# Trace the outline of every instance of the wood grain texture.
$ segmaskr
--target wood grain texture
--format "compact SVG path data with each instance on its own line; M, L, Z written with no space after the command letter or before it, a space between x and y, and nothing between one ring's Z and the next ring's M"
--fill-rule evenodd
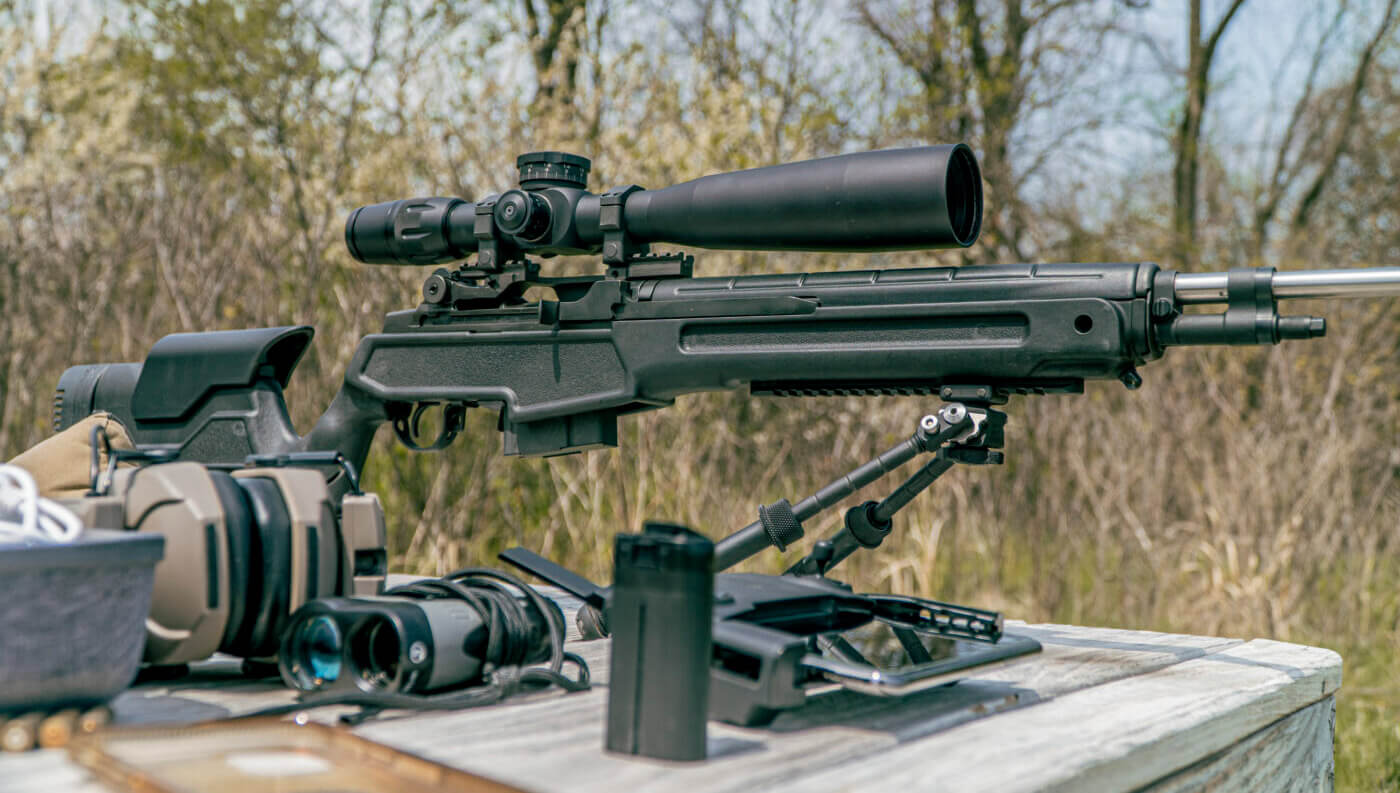
M17 754L0 755L0 793L111 793L109 788L101 784L83 768L69 762L67 751L60 749L46 749Z
M1267 791L1273 793L1306 793L1333 790L1333 742L1335 722L1335 697L1328 697L1269 726L1221 752L1150 786L1142 793L1207 793L1226 790Z
M1009 626L1009 630L1033 634L1046 646L1043 653L980 678L900 700L841 693L819 699L801 710L784 714L770 728L749 730L711 723L711 759L702 765L684 766L607 755L600 751L605 691L568 697L555 704L539 703L513 708L510 720L482 711L437 716L429 727L422 718L368 725L357 730L363 735L454 765L539 790L557 789L564 779L572 790L610 790L616 785L644 787L649 790L730 791L777 788L788 785L809 790L845 788L845 769L872 763L877 773L856 786L885 788L882 769L889 753L903 747L918 747L911 789L935 789L940 781L960 779L933 774L944 766L931 758L948 756L941 745L958 725L984 720L993 725L1020 712L1014 709L1074 692L1112 684L1240 647L1240 641L1147 632L1053 626ZM606 642L577 644L597 660L598 677L605 678ZM990 767L1001 768L1017 755L1009 751ZM1064 725L1055 733L1072 744ZM1123 702L1111 709L1131 710Z
M1265 780L1287 758L1308 747L1307 769L1331 768L1331 723L1318 720L1340 680L1340 659L1330 651L1279 643L1056 625L1007 624L1009 629L1041 640L1044 652L974 678L899 700L841 692L818 698L760 730L710 723L710 759L700 764L677 764L605 754L602 750L609 642L579 642L571 617L579 602L557 591L553 594L570 617L570 649L588 659L597 687L574 695L544 694L492 707L447 713L391 715L355 728L364 737L462 769L534 790L607 791L632 789L698 791L893 789L1008 790L1074 789L1130 790L1161 782L1164 793L1217 789L1212 779ZM235 661L225 659L200 665L188 679L138 686L119 697L114 706L118 723L168 723L227 717L293 699L279 681L243 681ZM14 761L0 757L0 793L73 789L87 793L103 790L57 752L38 752ZM316 720L333 721L336 711L316 711Z
M868 788L979 791L1136 790L1223 750L1259 730L1334 693L1340 685L1341 659L1329 650L1262 640L1256 640L1146 674L1069 693L1043 704L962 726L928 740L903 745L866 760L823 771L774 789L825 789ZM924 763L932 749L940 756L958 758L959 771L941 780L930 780Z

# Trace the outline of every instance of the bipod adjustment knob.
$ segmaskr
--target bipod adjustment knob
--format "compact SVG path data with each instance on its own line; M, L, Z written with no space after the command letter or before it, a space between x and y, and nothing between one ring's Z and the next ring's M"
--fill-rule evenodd
M877 513L877 501L868 501L849 510L845 514L845 527L852 537L864 548L874 548L879 546L892 529L893 524L891 519L879 520Z
M788 545L802 538L805 532L787 499L781 499L768 506L759 506L759 520L772 545L780 551L785 550Z

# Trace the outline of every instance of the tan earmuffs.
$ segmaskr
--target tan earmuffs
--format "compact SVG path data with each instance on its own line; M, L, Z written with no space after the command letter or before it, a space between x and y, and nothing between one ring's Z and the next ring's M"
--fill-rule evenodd
M109 413L99 412L90 415L70 427L30 448L9 462L28 471L34 478L43 497L54 499L77 498L87 493L91 485L92 433L95 426L105 430L111 449L132 449L132 443L125 427ZM104 470L108 463L106 450L99 450L99 470Z
M341 594L375 595L383 591L386 535L382 507L374 493L354 493L343 496L339 517L322 472L309 468L246 468L230 472L211 469L195 461L148 464L123 463L98 494L89 495L93 476L93 431L104 429L111 449L133 449L129 433L110 413L95 413L17 456L12 462L32 474L45 498L62 499L89 526L157 533L165 537L164 559L157 564L144 657L145 663L169 665L202 659L218 650L246 658L269 658L274 655L286 618L309 599ZM99 444L96 470L106 472L109 450Z

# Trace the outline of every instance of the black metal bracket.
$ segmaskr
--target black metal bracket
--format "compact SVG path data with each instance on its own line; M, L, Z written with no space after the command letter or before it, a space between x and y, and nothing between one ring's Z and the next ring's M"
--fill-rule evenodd
M530 286L540 282L539 263L528 260L519 260L493 270L463 267L455 271L439 268L425 280L422 291L424 301L418 311L423 314L452 310L500 306L523 302L523 294Z
M351 494L362 495L359 480L359 476L353 464L340 451L308 451L273 454L255 454L245 457L244 467L257 468L307 467L314 466L336 466L346 475Z
M606 278L621 280L658 280L672 278L687 278L693 276L694 256L677 252L675 253L637 255L623 263L610 266L607 271Z
M1157 298L1151 307L1159 341L1168 345L1211 344L1251 345L1275 344L1282 340L1314 338L1325 334L1325 321L1322 317L1300 316L1280 317L1273 291L1274 269L1269 267L1254 268L1235 268L1227 271L1225 289L1226 311L1216 314L1181 314L1178 306L1166 297ZM1158 274L1154 289L1164 295L1171 294L1171 280L1177 274L1165 271Z
M496 225L494 219L494 210L498 196L491 195L476 203L473 232L478 242L476 266L487 271L499 271L507 258L512 258L496 233Z
M603 234L602 258L605 264L611 266L626 266L630 260L649 252L649 246L632 238L625 230L623 212L627 198L630 194L643 190L640 186L633 184L610 189L600 195L599 227Z

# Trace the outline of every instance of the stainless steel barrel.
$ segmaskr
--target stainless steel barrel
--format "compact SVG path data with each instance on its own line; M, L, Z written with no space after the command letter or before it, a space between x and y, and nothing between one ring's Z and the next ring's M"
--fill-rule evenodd
M1400 296L1400 267L1373 267L1363 268L1324 270L1276 271L1272 279L1272 291L1275 299L1296 298L1328 298ZM1182 304L1205 304L1226 302L1227 273L1178 273L1173 283L1177 301Z

